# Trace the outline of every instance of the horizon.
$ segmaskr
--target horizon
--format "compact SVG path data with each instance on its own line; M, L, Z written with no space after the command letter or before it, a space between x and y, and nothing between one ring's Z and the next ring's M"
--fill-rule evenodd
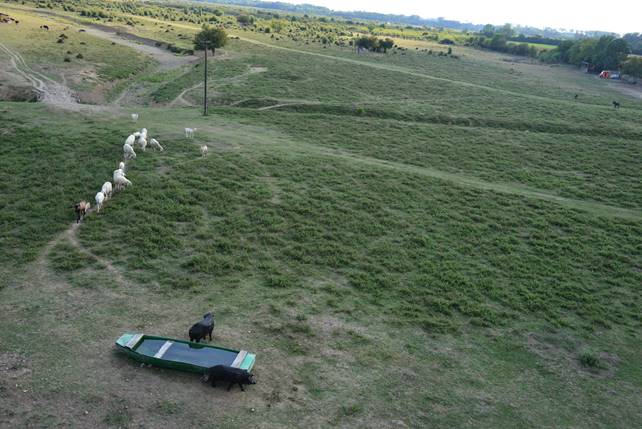
M552 0L542 0L533 8L516 8L514 3L501 0L488 0L482 3L472 0L453 0L445 4L428 5L423 2L408 0L399 0L393 3L375 0L279 0L291 4L307 4L326 7L335 11L350 12L360 11L400 15L417 15L425 19L441 18L480 25L491 24L498 26L508 23L514 26L534 27L542 29L549 28L568 31L605 31L621 34L642 32L642 26L637 18L642 15L642 2L633 0L624 0L618 3L618 7L606 7L594 0L570 0L563 2Z

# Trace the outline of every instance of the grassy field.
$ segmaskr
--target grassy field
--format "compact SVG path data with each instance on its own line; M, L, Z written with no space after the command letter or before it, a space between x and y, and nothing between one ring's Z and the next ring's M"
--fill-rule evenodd
M636 427L642 418L641 332L642 232L640 100L623 96L572 70L506 60L506 56L458 47L460 60L410 51L405 55L358 55L347 48L300 44L238 29L238 36L210 62L211 116L203 117L197 107L170 108L176 100L199 104L201 65L131 76L138 100L134 106L71 112L36 103L0 103L0 427L489 427ZM190 325L208 310L216 313L215 344L257 352L256 385L228 392L201 384L196 376L138 366L112 349L114 340L126 329L184 338ZM141 153L126 166L132 185L79 225L73 224L72 202L91 198L117 166L127 134L144 126L166 151ZM40 45L11 44L37 66L36 53L50 45L49 38L35 38ZM106 42L116 62L132 52ZM184 139L183 127L197 127L195 140ZM614 97L623 101L620 111L608 107ZM200 157L200 144L209 145L209 156ZM141 116L135 125L128 116L134 110Z

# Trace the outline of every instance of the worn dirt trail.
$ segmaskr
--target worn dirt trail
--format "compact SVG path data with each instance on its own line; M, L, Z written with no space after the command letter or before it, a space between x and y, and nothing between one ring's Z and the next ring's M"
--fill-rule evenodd
M27 63L19 52L13 50L0 42L0 52L7 55L12 66L17 72L33 85L34 89L40 94L40 98L44 103L63 108L73 110L77 110L81 106L74 94L72 90L65 85L55 81L41 73L34 70Z
M169 107L192 107L195 105L184 98L187 93L192 91L198 88L203 86L202 82L191 87L184 89L173 101L169 103Z
M74 222L65 230L56 236L45 245L35 262L29 271L29 276L33 278L39 279L43 285L45 279L49 279L53 276L48 265L48 259L53 248L57 245L65 241L73 246L80 252L94 259L110 273L119 286L125 287L130 284L124 277L121 271L114 266L111 261L97 255L82 245L77 237L77 233L82 224ZM90 210L87 214L88 216L94 211Z

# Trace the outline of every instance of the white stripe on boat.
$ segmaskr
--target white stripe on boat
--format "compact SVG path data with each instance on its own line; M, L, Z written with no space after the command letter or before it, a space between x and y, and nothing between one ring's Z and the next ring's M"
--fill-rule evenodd
M156 358L161 359L166 352L173 343L172 341L166 341L156 354L155 353L154 358Z
M247 351L243 350L241 350L238 354L235 359L231 365L231 367L238 368L239 368L245 358L248 353Z
M143 336L143 334L135 334L127 343L125 346L126 347L132 349L140 340Z

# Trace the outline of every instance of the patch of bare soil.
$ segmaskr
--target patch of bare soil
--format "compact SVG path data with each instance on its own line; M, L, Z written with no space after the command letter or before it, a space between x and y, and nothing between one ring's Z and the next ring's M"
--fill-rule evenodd
M19 52L13 50L0 42L0 55L9 59L8 63L14 71L30 84L35 92L38 94L38 100L55 107L73 111L86 110L105 110L101 106L85 105L79 103L77 95L65 84L63 75L63 83L58 82L35 70L27 63Z
M0 100L7 101L22 101L33 102L38 101L40 95L38 91L34 89L31 82L15 71L10 62L11 61L2 61L0 64Z
M17 353L5 352L0 354L0 427L17 427L17 414L15 408L10 405L18 401L26 404L27 409L31 410L35 405L33 401L29 400L32 370L30 361L27 357Z
M31 374L30 361L28 357L16 353L7 352L3 353L0 353L0 381L10 382L13 380L18 380Z
M575 373L578 373L599 378L613 378L620 358L617 355L606 352L602 352L598 354L602 367L589 368L581 364L580 359L581 347L573 339L558 336L552 337L529 333L527 337L527 346L529 350L537 355L552 368L558 371L566 372L571 370ZM561 344L565 344L564 348Z

